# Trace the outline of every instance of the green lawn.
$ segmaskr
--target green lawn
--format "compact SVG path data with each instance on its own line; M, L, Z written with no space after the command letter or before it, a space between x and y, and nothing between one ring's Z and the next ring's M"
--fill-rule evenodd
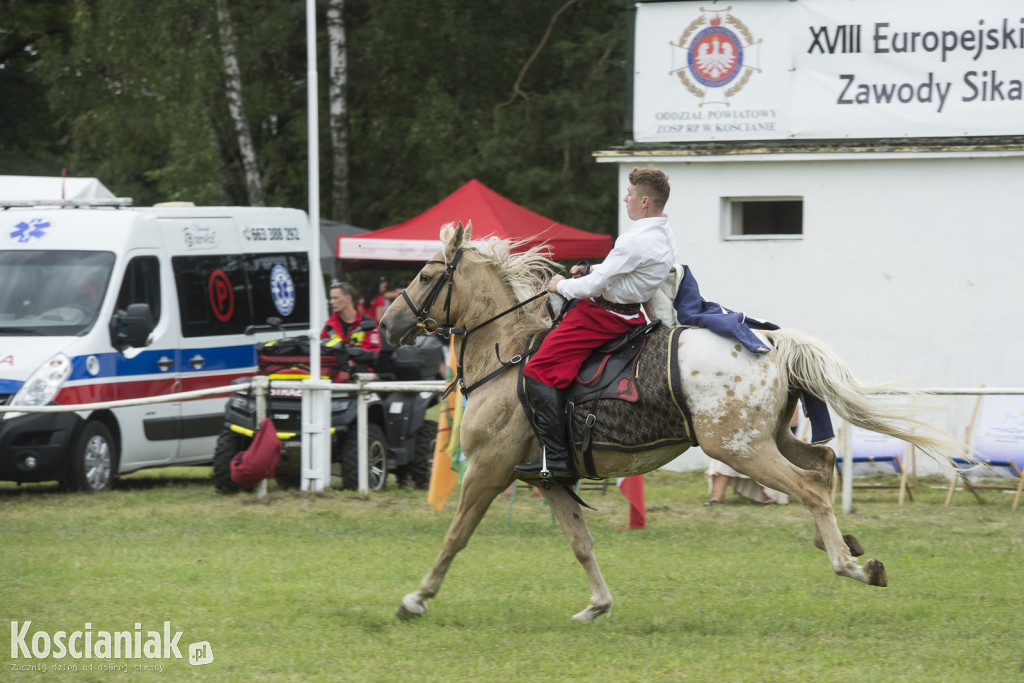
M179 632L183 659L14 659L6 642L3 680L126 680L100 665L163 665L151 680L556 681L1007 681L1024 679L1024 598L1021 593L1024 510L1010 511L1011 496L987 491L985 506L962 492L947 509L941 480L920 482L917 502L897 507L895 491L855 491L855 514L839 516L841 527L887 566L890 587L881 589L833 576L824 553L813 549L810 516L801 506L760 507L731 495L723 506L701 507L707 494L702 473L660 472L647 477L648 529L626 531L627 504L616 489L584 496L599 510L585 513L595 538L597 556L616 601L611 616L585 626L569 620L590 598L585 577L543 503L519 491L509 525L509 497L499 497L423 618L401 623L393 615L402 596L414 588L435 557L457 500L440 514L425 504L425 492L393 489L369 496L337 491L314 495L272 489L266 501L215 494L206 467L137 473L123 479L115 491L96 495L62 493L53 486L0 484L0 626L31 620L28 643L35 632L111 631L161 630L166 620ZM189 666L187 645L208 641L215 660L206 666ZM14 665L47 666L48 672L13 672ZM54 665L78 666L77 672L53 672Z

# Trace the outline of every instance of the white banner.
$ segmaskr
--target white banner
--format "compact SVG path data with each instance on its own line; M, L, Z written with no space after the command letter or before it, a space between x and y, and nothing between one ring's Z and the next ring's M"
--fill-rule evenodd
M633 109L634 139L639 142L677 142L731 140L976 136L1024 134L1024 6L1019 0L976 0L956 3L931 0L743 0L723 3L705 1L638 4L636 13Z

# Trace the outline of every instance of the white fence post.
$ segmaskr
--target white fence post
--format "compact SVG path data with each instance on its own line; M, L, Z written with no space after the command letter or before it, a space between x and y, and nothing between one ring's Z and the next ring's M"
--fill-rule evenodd
M316 419L315 423L318 430L313 436L314 458L320 484L318 490L328 490L331 485L331 473L332 443L330 430L332 422L331 402L332 396L329 382L321 380L317 382L318 388L314 393L313 398L314 415Z
M301 381L302 395L301 409L303 413L301 443L302 479L301 490L321 491L330 486L330 449L331 445L329 429L330 413L330 384L324 380L310 379Z
M256 428L258 429L267 415L267 399L269 391L269 378L266 376L259 375L252 378L252 389L254 394L255 404L255 418ZM267 479L262 479L256 487L256 496L261 499L265 497L267 493Z
M372 381L377 376L371 373L356 373L355 378L358 387L357 394L358 474L358 493L365 494L369 492L368 438L369 431L368 429L369 423L368 410L366 398L365 384L368 380Z

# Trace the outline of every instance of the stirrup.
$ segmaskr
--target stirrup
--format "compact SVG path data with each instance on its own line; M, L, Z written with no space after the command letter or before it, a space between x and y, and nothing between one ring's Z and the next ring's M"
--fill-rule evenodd
M551 477L551 473L547 466L546 453L546 447L542 445L542 454L540 460L540 470L535 473L529 473L531 478L550 479ZM518 468L525 466L532 466L536 463L534 462L514 466L514 470L520 474L528 474L522 471Z
M564 469L564 474L557 474L551 471L548 467L545 448L542 453L539 465L541 469L530 472L524 472L520 467L537 467L536 461L515 466L514 470L518 478L528 481L540 481L544 483L556 482L573 481L577 478L572 473L571 468L567 465ZM559 473L563 470L559 469Z

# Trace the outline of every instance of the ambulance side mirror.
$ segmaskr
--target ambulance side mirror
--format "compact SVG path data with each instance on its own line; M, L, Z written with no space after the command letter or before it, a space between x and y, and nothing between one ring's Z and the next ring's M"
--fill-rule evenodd
M111 344L120 351L132 347L144 347L147 343L149 336L155 327L152 311L148 303L129 304L126 311L116 311L110 322Z

